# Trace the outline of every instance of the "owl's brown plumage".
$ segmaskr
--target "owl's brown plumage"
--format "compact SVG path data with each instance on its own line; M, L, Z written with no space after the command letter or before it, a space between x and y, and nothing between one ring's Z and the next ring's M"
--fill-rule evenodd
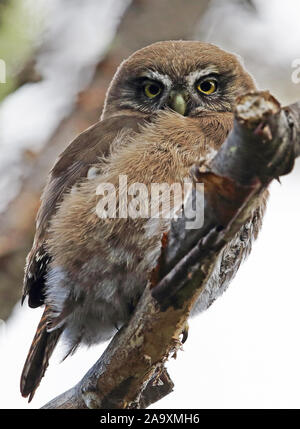
M119 175L126 176L128 184L144 183L149 191L152 183L183 183L194 163L208 158L219 148L232 128L234 103L237 96L255 88L254 82L235 56L207 43L181 41L159 42L135 53L120 66L109 88L101 120L75 139L60 156L50 174L42 199L33 247L27 259L24 283L24 298L28 295L30 306L47 305L28 355L21 378L21 393L31 399L47 367L49 358L62 333L72 353L80 343L92 344L112 337L118 327L127 321L159 257L162 234L168 231L171 219L123 218L101 219L96 209L101 198L97 193L99 184L110 183L119 191ZM225 287L251 246L251 242L260 226L264 205L263 201L233 243L225 249L218 269L194 311L204 310Z

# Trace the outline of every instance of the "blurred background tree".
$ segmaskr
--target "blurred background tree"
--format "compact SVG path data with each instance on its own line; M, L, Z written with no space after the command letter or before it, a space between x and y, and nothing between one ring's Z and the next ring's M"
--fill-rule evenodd
M57 156L76 135L98 120L101 112L107 87L119 63L137 49L156 41L170 39L194 39L194 30L207 7L208 1L191 0L187 3L180 0L135 0L131 2L109 1L99 2L89 0L83 4L77 1L60 0L47 10L43 10L39 25L36 24L37 15L25 8L23 3L16 0L12 3L3 2L4 11L1 29L9 28L3 39L4 49L0 51L7 64L8 84L0 86L8 93L21 86L20 92L16 91L14 99L7 101L13 103L7 109L11 113L9 119L13 124L4 123L8 113L0 113L0 129L2 124L2 149L0 140L0 153L15 144L19 149L9 160L17 174L8 178L6 173L1 188L5 190L5 199L0 216L0 318L6 319L16 301L20 298L24 263L26 254L30 248L34 231L34 218L39 205L39 198L47 173L53 164ZM43 118L39 124L31 117L37 110L44 109L48 101L41 93L40 105L36 105L31 111L26 108L23 89L27 90L27 97L34 97L39 86L51 85L50 79L58 79L52 97L63 97L59 91L65 90L65 99L61 101L59 108L50 109L51 117ZM97 15L105 14L113 23L102 22L102 29L95 19L91 19L91 12ZM77 48L72 39L75 32L80 33L82 45ZM36 36L39 41L26 32L26 28L30 28L34 25L38 29ZM84 48L84 44L94 43L89 56L79 49ZM62 87L60 80L67 76L67 80L72 81L72 88ZM103 44L103 33L112 31L110 25L114 27L112 36ZM35 129L25 127L24 135L20 136L25 118ZM71 67L78 61L80 65L76 70ZM67 75L73 72L77 79ZM19 124L17 114L22 115ZM44 133L48 133L49 138L45 139ZM120 23L114 23L120 17ZM13 69L13 58L16 64ZM12 110L15 104L15 115ZM32 2L31 8L36 8Z

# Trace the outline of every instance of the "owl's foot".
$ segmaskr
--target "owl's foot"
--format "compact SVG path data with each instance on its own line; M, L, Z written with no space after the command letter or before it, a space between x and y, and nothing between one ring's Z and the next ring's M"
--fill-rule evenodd
M181 342L183 344L185 343L188 337L189 326L187 321L182 331L182 335Z
M97 393L97 389L95 387L89 386L85 386L81 388L81 392L82 398L86 406L90 409L100 409L102 404L101 401L99 393Z

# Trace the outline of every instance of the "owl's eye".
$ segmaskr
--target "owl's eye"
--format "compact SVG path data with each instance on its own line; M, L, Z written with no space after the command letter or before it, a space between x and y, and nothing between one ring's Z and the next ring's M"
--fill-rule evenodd
M160 94L162 90L161 86L158 83L152 82L148 83L146 83L143 88L144 92L144 93L148 98L152 99L156 97Z
M196 85L197 89L200 93L207 95L210 95L215 92L216 92L217 88L217 81L213 79L206 79L208 80L204 80Z

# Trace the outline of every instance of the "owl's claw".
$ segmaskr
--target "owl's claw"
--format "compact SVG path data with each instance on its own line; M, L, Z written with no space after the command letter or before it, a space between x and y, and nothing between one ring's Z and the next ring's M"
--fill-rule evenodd
M98 393L96 388L88 386L84 386L81 390L82 397L84 402L89 409L97 409L101 408L101 401Z
M120 331L120 327L119 327L118 323L114 323L114 327L118 333Z
M187 321L182 331L182 337L181 342L183 345L186 341L188 337L189 326Z

